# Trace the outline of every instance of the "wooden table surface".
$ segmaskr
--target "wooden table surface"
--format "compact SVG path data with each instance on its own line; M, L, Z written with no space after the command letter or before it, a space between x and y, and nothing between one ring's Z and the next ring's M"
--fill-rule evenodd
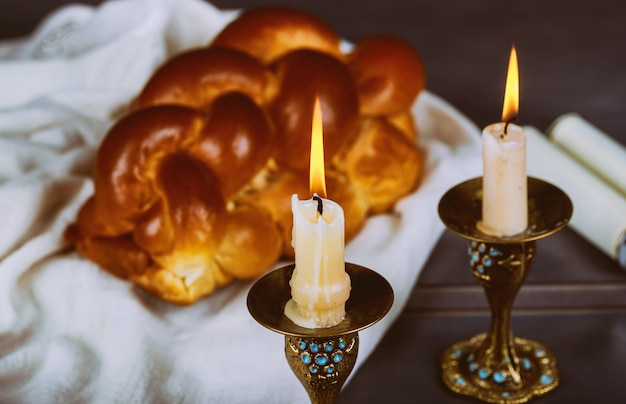
M212 3L222 8L247 8L260 5L286 4L310 11L326 20L343 38L355 42L369 34L386 33L398 35L410 41L421 54L427 70L429 90L443 97L481 127L499 120L509 48L514 43L518 50L521 82L520 123L544 130L558 115L575 111L626 146L626 143L626 3L617 0L565 1L554 0L507 2L492 0L475 1L459 0L311 1L217 0ZM539 403L623 403L626 390L626 271L569 228L540 242L532 271L516 300L512 317L514 335L538 340L550 347L556 354L561 374L561 385L553 392L532 402ZM340 403L461 403L469 401L448 392L440 380L438 356L448 345L488 330L489 312L484 295L473 279L467 262L465 241L446 231L424 268L406 308L374 352L354 376L340 396ZM57 0L2 0L0 7L0 39L27 34L45 14L67 1ZM95 5L101 1L82 1Z

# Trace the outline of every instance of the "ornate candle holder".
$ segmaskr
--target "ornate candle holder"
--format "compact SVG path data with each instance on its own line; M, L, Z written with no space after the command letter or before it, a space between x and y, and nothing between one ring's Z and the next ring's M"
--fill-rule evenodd
M393 304L393 291L389 283L379 274L367 268L346 262L346 270L350 277L352 287L350 297L346 303L346 318L336 326L327 328L309 329L297 325L284 315L284 306L292 298L289 283L294 268L293 264L274 270L257 281L250 290L247 301L249 311L254 319L262 325L271 330L285 335L285 355L292 370L306 390L312 403L333 403L354 366L357 356L359 341L358 332L372 325L384 317Z
M439 215L448 229L467 239L469 243L468 252L473 275L484 288L491 311L491 323L489 331L475 336L467 341L456 343L442 353L441 362L444 382L454 392L492 403L522 403L551 391L559 384L559 376L555 356L546 346L534 341L513 337L510 327L510 313L513 301L528 273L535 253L536 241L557 232L567 224L572 214L572 203L565 193L549 183L528 177L528 195L529 221L527 230L518 235L507 237L490 236L479 231L476 226L482 215L482 178L475 178L453 187L442 198L439 205Z

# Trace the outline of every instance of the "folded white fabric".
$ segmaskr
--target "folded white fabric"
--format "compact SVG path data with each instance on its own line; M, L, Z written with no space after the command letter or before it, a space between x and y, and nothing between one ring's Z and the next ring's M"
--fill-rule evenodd
M216 32L236 16L236 12L223 12L199 0L117 0L98 7L70 6L51 14L30 37L0 44L0 299L0 402L87 402L100 403L193 402L237 403L264 402L308 402L306 394L290 371L283 354L283 338L257 324L246 310L246 296L252 282L235 282L189 308L171 306L110 275L63 244L62 233L92 189L90 172L98 143L159 64L176 52L207 44ZM396 297L392 311L378 324L362 333L357 367L364 361L403 308L420 271L443 228L437 216L438 199L451 186L480 172L479 130L446 102L425 91L414 107L426 160L424 175L418 191L399 202L392 213L371 218L360 235L346 247L346 260L375 269L391 281Z

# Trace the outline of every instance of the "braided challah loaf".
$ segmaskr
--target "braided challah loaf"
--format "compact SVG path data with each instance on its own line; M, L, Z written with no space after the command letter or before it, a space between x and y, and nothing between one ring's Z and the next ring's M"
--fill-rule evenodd
M253 278L264 272L280 257L293 258L291 243L292 220L289 196L297 192L301 199L309 198L308 171L313 101L318 95L322 106L328 194L346 210L346 240L357 234L368 215L389 210L398 199L416 189L422 160L417 145L417 135L410 108L424 85L424 70L418 55L405 41L389 36L370 37L358 43L350 53L341 53L339 37L319 19L294 9L266 8L245 12L222 31L208 47L189 51L174 57L157 70L137 98L132 111L113 126L99 147L94 174L95 194L81 207L76 222L66 229L66 239L84 255L116 275L129 280L171 303L189 304L235 279Z

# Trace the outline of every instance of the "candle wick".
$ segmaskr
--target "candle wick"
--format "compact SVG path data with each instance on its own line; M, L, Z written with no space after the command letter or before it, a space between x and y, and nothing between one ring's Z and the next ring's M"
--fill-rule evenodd
M513 122L516 122L518 118L517 115L512 117L505 122L504 130L504 134L500 136L502 138L506 137L509 124Z
M323 215L323 205L322 200L319 196L315 195L312 199L317 201L318 205L317 206L317 210L320 215Z

